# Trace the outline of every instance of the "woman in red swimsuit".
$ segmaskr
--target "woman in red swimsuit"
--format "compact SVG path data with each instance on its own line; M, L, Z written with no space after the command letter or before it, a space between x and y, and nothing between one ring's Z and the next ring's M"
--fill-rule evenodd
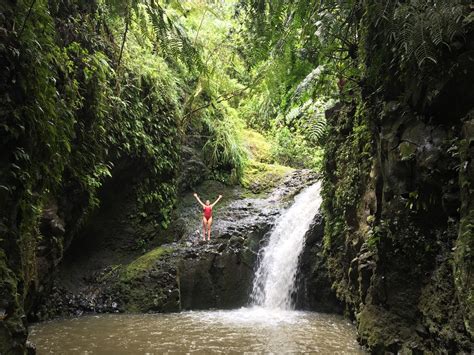
M212 209L222 197L222 195L219 195L219 196L215 202L211 204L209 200L206 200L206 203L203 203L199 198L197 194L198 193L194 193L194 196L202 207L203 207L203 228L204 232L203 236L203 240L206 240L206 233L207 235L207 240L210 240L211 227L212 221Z

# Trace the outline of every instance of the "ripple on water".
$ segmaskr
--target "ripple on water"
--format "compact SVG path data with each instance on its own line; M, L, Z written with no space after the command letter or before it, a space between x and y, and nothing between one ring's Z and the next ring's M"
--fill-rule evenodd
M30 334L30 340L37 344L38 354L54 353L59 354L69 353L94 354L147 354L169 352L215 353L230 352L272 352L276 353L295 352L317 352L325 354L364 354L356 342L355 329L349 322L338 316L310 312L271 310L256 307L227 311L197 311L169 314L149 314L85 316L73 319L51 321L33 325Z

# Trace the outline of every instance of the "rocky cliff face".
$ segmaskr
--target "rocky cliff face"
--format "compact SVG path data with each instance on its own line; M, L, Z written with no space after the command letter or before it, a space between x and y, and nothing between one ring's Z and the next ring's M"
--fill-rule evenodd
M473 189L473 125L474 61L473 42L466 41L463 48L439 66L438 76L419 83L415 77L393 78L382 83L377 92L362 92L361 97L339 105L326 113L330 127L325 161L324 210L326 221L325 249L334 289L345 304L347 313L353 315L357 322L360 340L375 353L406 351L451 352L471 351L473 331L473 256L471 251L474 245L472 193ZM368 33L367 42L375 41ZM367 63L369 69L377 64Z
M256 196L241 188L230 188L216 182L206 182L196 189L206 195L220 191L225 197L221 205L216 206L212 241L201 242L200 210L190 192L180 198L174 221L168 231L173 237L173 242L157 246L145 253L124 253L118 246L115 251L111 244L118 244L116 229L106 227L113 225L117 216L107 213L111 221L104 217L100 221L105 227L100 228L100 233L83 237L96 239L94 243L89 238L82 248L80 243L73 244L59 268L52 290L31 315L33 319L46 319L57 316L77 315L86 312L166 312L190 309L233 308L246 305L251 288L257 254L267 234L282 210L302 188L315 181L316 176L309 171L298 171L289 175L281 185L266 196ZM318 238L323 238L320 222ZM84 230L90 235L92 230L86 226ZM126 244L127 238L122 238L120 242ZM97 219L92 224L97 227Z
M317 213L305 237L305 246L299 262L299 270L296 282L297 288L296 300L295 305L297 309L302 309L321 312L342 314L343 310L343 305L337 298L334 292L331 288L331 280L329 277L327 265L327 259L324 253L323 243L324 231L324 219L321 213Z

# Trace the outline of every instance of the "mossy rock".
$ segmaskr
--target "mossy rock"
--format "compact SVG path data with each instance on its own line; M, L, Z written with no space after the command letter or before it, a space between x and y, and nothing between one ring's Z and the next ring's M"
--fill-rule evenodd
M400 157L402 161L404 161L409 160L414 158L416 153L417 147L415 144L408 142L402 142L399 147Z
M123 266L118 273L118 277L112 281L111 292L111 297L117 300L121 309L128 312L162 312L179 311L180 307L180 299L176 268L172 260L164 260L163 257L173 251L171 247L158 247L139 257L127 265Z
M462 130L463 134L463 138L460 142L461 166L459 177L459 185L461 189L461 206L460 210L461 216L459 226L459 232L455 247L454 258L454 275L457 297L460 301L463 317L465 327L471 337L474 337L474 230L474 190L473 186L474 176L474 162L472 158L474 151L474 118L472 118L465 122ZM470 115L474 117L474 109Z
M366 305L357 316L358 326L359 340L363 345L367 345L374 354L383 354L389 352L397 353L407 344L417 344L421 343L420 339L412 327L399 317L381 307L373 305Z
M151 269L161 257L168 253L172 251L172 248L159 247L150 251L136 259L126 266L125 267L122 272L122 279L129 280L142 275Z
M244 174L241 182L244 187L249 189L255 193L265 192L279 185L282 181L290 172L295 170L292 168L276 164L269 164L252 161L247 164L244 170Z
M289 167L272 163L273 159L271 154L272 146L270 142L261 134L249 128L245 129L244 140L250 159L245 166L241 182L242 186L250 190L255 193L265 192L272 188L276 187L283 179L287 174L295 170Z
M0 248L0 354L19 354L23 352L25 343L27 338L27 333L24 322L22 318L23 314L23 309L20 302L19 295L19 291L17 287L17 280L14 273L8 267L5 253Z
M433 348L439 348L446 347L450 344L460 344L461 347L466 349L470 347L469 338L464 332L462 308L459 304L455 293L452 256L445 259L433 273L431 277L431 282L423 288L420 299L419 306L420 310L423 314L423 325L426 332L432 335Z

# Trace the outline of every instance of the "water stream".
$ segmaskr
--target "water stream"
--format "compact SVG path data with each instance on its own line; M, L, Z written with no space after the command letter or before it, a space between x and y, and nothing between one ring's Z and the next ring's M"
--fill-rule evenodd
M261 251L251 297L252 306L230 311L199 311L168 314L136 314L92 315L72 319L56 320L33 325L30 330L30 340L37 344L38 354L122 354L181 353L263 353L290 353L359 354L364 353L358 345L354 326L340 316L293 310L292 297L300 254L304 249L305 235L321 203L319 182L306 189L297 196L293 205L284 212L270 235L267 246Z
M279 219L269 238L268 245L262 249L258 268L255 276L251 298L252 303L265 308L278 309L293 309L292 299L299 258L303 250L305 241L305 235L321 205L322 200L320 194L321 182L317 183L307 188L296 197L292 205Z

